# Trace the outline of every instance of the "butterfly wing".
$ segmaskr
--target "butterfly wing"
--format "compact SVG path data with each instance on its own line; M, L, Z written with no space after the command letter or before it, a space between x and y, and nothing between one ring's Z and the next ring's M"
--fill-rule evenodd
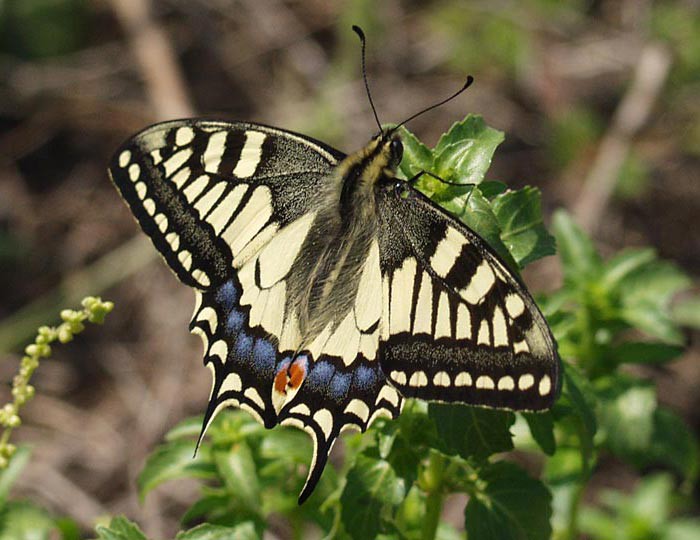
M408 184L398 188L384 192L380 199L380 238L383 280L383 313L380 351L381 365L390 382L406 397L520 410L540 410L552 406L559 387L559 361L554 340L543 316L525 287L481 238Z
M345 155L302 135L253 124L197 120L168 122L149 128L118 149L110 168L111 177L140 224L179 279L196 290L196 305L190 326L205 342L204 364L213 372L213 385L202 433L222 408L235 405L248 411L268 428L279 422L306 430L314 441L314 454L300 502L308 497L319 480L333 444L343 429L353 427L364 431L378 416L396 417L403 399L387 382L377 360L379 333L381 282L378 245L375 241L361 274L356 305L329 325L328 330L302 349L296 315L286 301L287 279L323 202L320 197L331 170ZM278 374L293 363L302 367L305 379L295 394L276 412L271 390Z
M278 422L269 395L275 367L283 354L280 344L293 350L297 336L285 310L284 280L310 226L320 190L330 170L345 155L317 141L291 132L255 124L200 120L183 120L162 123L148 128L128 141L116 152L109 169L111 178L142 228L179 279L197 291L197 301L190 328L204 340L204 361L213 373L213 385L204 428L225 405L239 405L268 427Z

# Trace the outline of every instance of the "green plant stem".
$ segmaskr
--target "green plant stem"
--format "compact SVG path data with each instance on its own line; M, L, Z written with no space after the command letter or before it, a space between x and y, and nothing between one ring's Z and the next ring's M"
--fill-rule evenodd
M436 452L432 452L429 458L429 462L424 477L426 481L424 487L427 493L426 506L426 512L423 524L421 538L424 540L434 540L436 536L437 530L442 512L444 496L445 465L446 461L444 456Z
M85 297L82 302L83 309L79 311L69 310L62 310L60 316L64 323L56 327L43 326L38 329L35 342L25 348L25 355L21 361L19 370L12 382L12 400L0 408L0 425L3 429L0 439L0 469L6 468L15 450L15 446L9 442L12 431L22 423L19 414L20 408L34 397L34 387L29 384L33 374L38 367L41 359L50 357L52 352L50 344L56 341L65 343L71 340L85 328L84 322L102 324L104 318L113 308L113 304L94 297Z
M575 491L569 501L568 516L568 523L567 523L565 540L575 540L579 537L578 530L578 522L579 512L585 488L591 476L591 467L590 460L593 459L592 455L584 455L582 452L581 459L581 478L576 487ZM585 435L581 432L585 429L579 425L578 432L580 443L583 447Z

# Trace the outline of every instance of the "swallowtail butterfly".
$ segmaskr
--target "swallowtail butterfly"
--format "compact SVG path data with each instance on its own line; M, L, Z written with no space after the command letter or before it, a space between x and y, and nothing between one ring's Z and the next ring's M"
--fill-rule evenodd
M552 406L559 386L559 364L555 342L544 318L523 284L483 239L395 174L402 157L402 144L396 129L382 131L363 148L349 156L311 137L255 123L194 119L163 122L145 129L119 147L109 167L110 176L142 228L179 279L195 291L196 305L189 329L204 341L204 362L214 377L202 433L224 406L242 407L269 429L277 424L297 426L310 434L315 451L299 503L311 494L321 475L334 442L344 428L367 429L377 417L397 417L406 397L517 410L542 410Z

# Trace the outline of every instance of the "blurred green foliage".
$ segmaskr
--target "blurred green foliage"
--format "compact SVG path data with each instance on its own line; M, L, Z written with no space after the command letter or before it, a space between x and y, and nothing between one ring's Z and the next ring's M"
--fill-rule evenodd
M687 499L676 492L673 478L667 474L655 474L643 478L634 492L628 495L612 490L607 490L602 493L600 498L603 504L603 509L586 506L581 513L581 530L593 540L606 540L612 538L622 540L650 539L659 540L694 540L700 537L700 518L684 518L673 515L687 508Z
M585 152L592 152L595 144L603 131L603 123L593 110L587 108L574 106L561 112L549 119L546 128L547 135L545 140L548 157L553 167L560 169L564 168L575 160L580 159Z
M3 0L0 4L0 51L28 60L40 59L67 54L76 51L83 45L87 28L87 5L85 0Z
M691 283L676 266L658 259L652 249L627 249L605 261L565 211L556 212L553 226L564 275L564 287L540 300L558 342L564 370L562 395L551 411L536 415L409 400L397 421L378 420L366 435L345 436L346 448L339 470L329 465L311 498L299 508L296 501L311 454L310 440L303 432L283 427L269 432L242 411L226 411L213 423L193 460L192 451L200 429L200 419L190 419L175 427L149 458L137 480L141 499L161 484L185 477L202 481L200 497L183 516L183 525L205 522L178 535L180 539L219 538L262 538L273 516L284 516L299 539L312 524L331 538L452 539L458 533L440 519L446 494L468 493L463 522L468 535L481 540L575 538L579 530L603 531L606 523L604 511L582 510L581 496L600 456L609 453L641 471L650 466L665 467L683 479L687 489L694 485L698 474L698 442L680 417L659 403L652 383L620 369L627 364L665 364L681 355L683 338L670 307L672 297ZM434 149L429 149L404 130L405 156L400 172L409 177L423 170L435 171L464 186L455 186L426 175L419 177L418 186L506 255L514 270L553 252L555 243L543 224L537 190L528 187L515 191L485 177L495 149L504 137L477 116L468 116L443 135ZM72 538L76 528L69 520L56 521L35 505L5 500L0 503L0 538L12 538L29 527L39 539L60 528L64 539ZM499 454L515 449L543 454L544 478L534 479L521 466L500 460ZM145 540L137 525L116 517L109 525L96 528L99 540ZM610 510L635 520L637 502L647 491L627 503L622 495L606 499ZM4 495L28 458L22 450L0 478L0 495Z
M671 299L690 285L689 276L648 249L627 249L605 260L565 211L555 214L552 237L543 225L539 191L530 187L515 191L486 176L494 152L503 135L472 115L454 126L431 150L404 129L405 157L400 169L407 178L424 169L465 186L448 186L424 175L418 187L479 233L516 270L555 251L555 239L565 278L563 288L539 299L556 336L564 363L562 395L551 413L525 414L410 401L396 422L378 421L366 436L345 436L346 450L336 469L329 464L314 495L302 508L295 504L312 450L305 434L291 429L265 430L242 412L225 411L212 426L195 459L191 456L201 419L189 419L173 429L148 460L137 482L141 498L164 483L192 477L201 482L200 496L184 516L180 540L259 539L272 519L286 518L295 538L303 538L309 526L336 538L435 538L450 540L464 535L439 519L444 497L453 492L471 496L464 510L464 527L471 538L572 539L583 533L592 538L683 540L700 537L699 520L684 517L693 503L689 496L698 478L698 441L681 416L659 403L656 387L628 367L663 366L682 355L685 340L680 325L700 327L700 299L690 296L673 308ZM554 28L573 28L593 16L600 3L578 0L524 0L500 9L483 2L431 2L421 15L431 36L439 36L446 48L450 70L517 79L541 46L539 33ZM662 97L674 121L680 110L685 121L676 144L682 150L700 156L700 111L696 98L700 69L700 11L683 1L652 2L648 20L650 36L666 43L675 55L670 81ZM27 60L42 60L80 50L87 40L87 3L83 0L0 0L0 52ZM548 166L559 171L594 151L610 112L592 104L575 103L553 114L543 129ZM0 539L47 539L58 533L65 540L80 538L78 526L69 519L56 518L29 501L10 500L7 493L29 459L29 449L20 446L0 478ZM668 471L643 477L633 494L610 490L601 494L598 508L583 502L583 493L600 459L610 454L643 476L651 468ZM626 197L643 195L650 183L652 165L639 153L632 151L620 173L616 195ZM380 35L389 26L374 1L358 0L344 3L339 25L361 24L369 34ZM319 106L308 120L310 130L325 139L338 140L344 132L337 105L322 88ZM357 37L343 30L334 67L335 82L356 72ZM95 530L99 540L146 540L137 525L120 516ZM541 479L534 478L519 465L501 460L503 451L536 452L545 463ZM0 240L0 260L17 259L15 241L5 234Z
M243 412L226 411L213 423L194 460L188 457L199 431L199 419L188 420L169 433L164 444L151 455L138 480L141 495L172 479L187 477L203 480L200 497L182 519L185 525L202 520L211 527L246 528L261 539L272 515L282 515L291 523L295 538L303 538L311 523L330 538L371 539L399 539L455 538L459 533L440 519L444 498L452 492L470 495L463 514L467 536L483 540L512 539L575 538L580 531L603 531L607 513L584 507L581 496L601 455L611 454L641 472L650 466L665 467L682 479L686 490L695 484L698 473L698 442L679 415L659 404L653 383L620 369L627 364L663 365L682 354L682 337L669 307L672 296L689 285L689 279L673 265L659 260L651 249L628 249L605 261L589 239L563 210L554 217L554 231L565 278L563 288L541 299L564 359L563 392L552 410L541 414L511 412L410 400L396 421L378 420L366 435L345 436L346 449L338 469L329 465L316 491L305 505L297 507L296 500L312 450L304 433L284 427L268 432ZM554 242L542 224L538 192L530 187L511 192L496 182L483 182L501 134L485 125L482 119L471 115L448 130L432 151L405 131L406 150L401 172L408 177L423 169L438 170L453 181L465 180L464 188L422 176L417 185L482 234L495 237L517 267L553 252ZM545 465L542 479L535 479L518 464L502 461L499 454L513 450L541 453ZM632 515L643 490L628 505L620 494L608 511ZM464 212L463 192L483 207ZM481 212L491 217L468 221Z

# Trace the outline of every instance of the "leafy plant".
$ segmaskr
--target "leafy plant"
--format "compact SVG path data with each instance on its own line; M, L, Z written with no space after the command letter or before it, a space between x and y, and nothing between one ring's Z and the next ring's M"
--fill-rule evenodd
M9 442L12 432L21 425L20 408L34 397L35 389L29 383L42 358L47 360L52 354L51 344L55 342L66 343L70 341L85 329L85 322L102 324L106 316L114 307L112 302L102 300L98 297L85 297L82 302L82 309L78 310L63 309L60 315L63 322L55 327L42 326L38 330L34 343L27 346L18 371L12 382L12 401L4 405L0 411L0 424L4 428L0 440L0 540L48 539L53 531L59 531L63 540L73 540L79 537L78 527L72 520L52 517L46 510L28 501L17 501L8 499L9 492L14 483L29 462L31 451L26 445L17 447Z
M303 538L308 527L320 528L329 538L361 538L452 539L461 533L439 519L446 495L464 492L470 497L464 511L464 527L470 539L511 539L575 538L580 530L590 531L591 511L581 511L581 494L601 455L609 452L634 467L663 466L678 473L689 488L697 477L697 442L682 420L670 409L660 406L652 383L620 369L628 364L662 365L681 355L683 338L670 310L672 295L689 285L689 279L673 265L659 260L650 249L626 250L606 262L565 212L558 212L553 220L564 277L564 287L540 300L559 343L564 369L562 395L552 411L541 414L517 413L409 400L398 420L378 420L367 434L346 436L343 459L328 467L316 492L302 508L295 504L312 448L303 433L285 428L266 431L242 411L228 411L215 421L194 460L189 457L201 423L193 418L174 428L149 459L138 481L141 496L172 478L193 477L203 480L201 495L182 519L185 524L204 520L210 527L249 528L260 538L272 515L285 515L296 538ZM504 136L471 115L444 134L434 149L427 148L405 129L402 133L405 151L399 172L408 178L423 170L464 186L453 186L425 174L418 180L418 187L479 233L517 270L555 251L555 240L543 226L539 190L529 187L515 191L485 177L494 151ZM516 463L502 460L502 454L513 450L538 453L544 466L541 480Z
M581 513L581 530L594 540L613 538L623 540L632 540L640 538L652 538L660 540L690 540L700 537L700 518L684 518L673 515L688 504L674 492L674 481L669 474L657 474L643 479L633 494L626 495L614 490L608 490L601 493L600 498L604 508L584 507Z
M603 510L582 505L582 494L601 456L610 455L641 471L652 465L673 472L688 493L698 476L698 442L679 416L659 403L653 383L625 369L628 365L663 366L683 353L683 337L678 323L699 324L693 309L699 301L691 297L680 310L671 311L672 296L689 286L689 277L648 249L628 249L606 260L563 210L554 215L553 236L544 228L538 189L508 190L504 184L486 177L494 151L504 137L477 116L469 116L451 128L432 150L403 130L405 150L399 173L409 178L424 170L463 186L450 185L426 174L419 178L418 187L485 238L516 272L558 249L564 279L562 288L539 299L555 335L563 362L562 393L553 410L538 415L409 400L396 421L378 420L367 433L344 436L344 452L335 454L312 497L300 508L296 501L312 451L307 435L291 428L264 429L245 412L228 410L217 417L193 459L201 418L191 418L174 427L148 459L137 481L141 499L161 485L187 477L201 481L200 495L185 514L179 540L261 538L270 525L284 517L293 538L305 538L311 528L328 538L431 539L452 540L464 534L440 519L446 497L454 492L469 495L464 511L464 528L469 538L535 540L550 538L573 539L582 531L593 538L683 538L696 533L697 522L677 516L671 475L646 478L633 495L607 494L601 496ZM55 522L39 508L5 500L8 488L29 454L20 448L0 478L0 536L33 516L32 523L48 523L35 537L44 539ZM122 516L96 528L97 540L146 540L143 531ZM506 452L528 453L541 463L541 479L514 460L503 459ZM50 339L60 338L61 331L46 329L28 355L41 354ZM61 529L64 539L78 538L74 528L67 524ZM65 324L83 324L73 314L66 313Z

